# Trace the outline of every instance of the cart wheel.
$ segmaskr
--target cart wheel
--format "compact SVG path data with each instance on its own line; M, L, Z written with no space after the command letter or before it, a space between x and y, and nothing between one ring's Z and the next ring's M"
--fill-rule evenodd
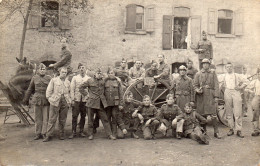
M163 104L166 103L166 97L170 92L172 88L171 87L166 81L162 80L156 80L153 86L144 85L144 80L137 80L129 86L126 90L123 96L124 101L126 97L126 96L130 91L133 93L134 101L138 103L141 103L143 99L143 96L146 95L150 96L152 102L151 103L157 107L159 107Z
M219 104L217 110L217 116L219 120L223 125L228 126L228 122L226 118L226 114L225 105L223 104Z

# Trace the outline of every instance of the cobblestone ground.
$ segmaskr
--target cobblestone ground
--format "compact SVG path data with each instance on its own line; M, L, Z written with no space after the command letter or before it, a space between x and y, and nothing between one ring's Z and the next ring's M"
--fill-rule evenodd
M220 127L221 136L224 138L220 140L213 138L213 130L210 126L208 134L211 138L209 145L200 145L196 142L189 139L178 140L171 138L163 138L159 133L157 140L147 140L140 139L136 140L129 137L127 139L114 141L106 139L103 127L99 128L94 140L90 141L86 138L76 138L72 140L67 139L63 141L58 140L56 136L52 141L45 143L40 140L34 141L34 126L26 127L18 123L1 125L0 133L7 139L0 141L0 165L74 165L144 165L186 165L191 166L204 165L229 166L233 165L240 166L256 166L260 165L260 137L251 137L252 128L251 121L252 116L250 113L248 118L244 118L243 125L243 132L246 138L242 139L236 136L226 137L228 130L224 125ZM68 116L66 131L67 137L70 133L71 125L71 112ZM19 120L13 116L8 122L16 122ZM4 114L0 114L0 120L2 124Z

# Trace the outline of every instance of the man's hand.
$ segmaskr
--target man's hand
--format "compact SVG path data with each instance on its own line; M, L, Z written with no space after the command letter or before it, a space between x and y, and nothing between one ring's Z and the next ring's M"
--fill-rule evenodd
M120 105L118 108L120 109L118 110L123 110L123 106Z
M138 110L135 110L133 114L132 115L133 118L137 117L137 114Z
M125 129L122 130L124 135L127 134L127 130Z
M154 79L156 79L160 78L160 75L156 75L158 76L154 76Z

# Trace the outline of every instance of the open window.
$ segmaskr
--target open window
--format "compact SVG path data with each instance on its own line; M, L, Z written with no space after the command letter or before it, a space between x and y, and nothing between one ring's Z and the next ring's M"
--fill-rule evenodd
M224 9L220 10L218 10L218 28L217 30L219 34L232 34L233 17L233 11Z
M42 12L41 19L41 27L54 27L54 28L59 26L59 3L55 1L44 1L42 2L41 3L41 14Z

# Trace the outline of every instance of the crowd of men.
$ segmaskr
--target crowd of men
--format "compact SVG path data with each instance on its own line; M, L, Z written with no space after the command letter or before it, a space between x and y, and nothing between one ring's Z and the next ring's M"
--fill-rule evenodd
M207 39L206 33L203 31L203 40L198 42L198 46L195 52L199 54L200 71L196 70L193 66L192 60L187 62L187 68L183 65L178 68L178 75L173 77L170 73L170 68L165 62L165 58L163 54L158 55L158 61L152 60L150 69L144 70L141 60L136 60L134 66L128 70L127 61L123 58L119 68L108 67L106 74L103 73L100 68L96 69L94 75L89 76L86 71L86 66L80 63L78 65L78 73L72 77L71 82L67 75L72 71L70 65L72 55L65 44L62 47L61 60L58 62L49 66L59 71L58 75L52 78L46 74L46 67L43 63L38 66L38 73L32 79L24 99L23 103L28 105L30 96L33 94L31 102L34 106L36 135L34 139L37 140L43 138L44 142L50 141L54 132L57 118L59 122L59 137L61 140L65 139L64 129L69 108L72 107L72 132L69 138L72 139L77 136L77 128L79 128L79 137L85 137L84 130L86 115L88 118L88 139L93 140L100 120L109 139L124 138L129 131L132 137L138 139L137 131L142 130L144 139L155 139L155 133L159 131L168 136L170 132L175 137L179 139L183 137L191 138L202 144L208 144L207 128L208 118L209 116L213 125L215 138L221 139L218 128L217 115L217 108L219 97L219 90L221 86L225 88L224 96L227 118L230 130L227 134L229 136L234 135L235 131L238 137L243 138L242 129L242 118L243 118L241 93L247 88L247 92L254 93L255 95L252 102L253 111L253 122L254 130L251 136L256 136L260 135L259 125L260 79L260 74L258 74L258 79L250 83L248 79L234 72L233 64L230 61L226 66L227 73L217 76L215 70L211 70L211 64L213 57L212 44ZM166 104L163 104L160 108L156 108L152 103L151 98L147 95L143 96L143 102L137 103L132 92L128 92L123 100L123 94L128 86L136 80L141 80L147 77L164 80L173 88L175 93L169 93L166 97ZM143 84L137 84L137 88L142 88ZM77 121L80 114L80 122Z

